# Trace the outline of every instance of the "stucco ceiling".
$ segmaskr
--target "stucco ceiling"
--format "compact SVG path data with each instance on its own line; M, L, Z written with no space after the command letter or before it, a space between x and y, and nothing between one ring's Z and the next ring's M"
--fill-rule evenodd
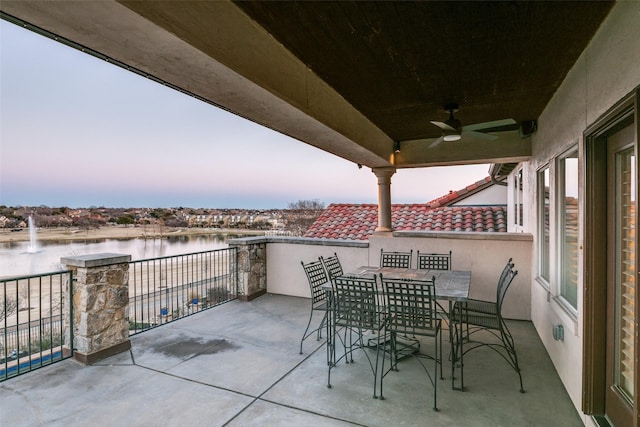
M459 118L469 124L513 117L517 122L536 119L609 10L610 4L601 2L362 2L286 2L236 2L238 6L393 139L405 140L439 136L440 131L429 121L447 119L442 107L447 103L455 102L460 104Z
M3 16L50 35L56 35L185 92L356 163L372 166L416 167L434 165L515 161L527 159L531 151L531 138L522 138L517 125L538 117L611 8L614 2L310 2L306 1L232 2L183 1L21 2L8 0L0 3ZM471 137L429 148L442 132L429 121L445 121L444 104L453 102L460 104L456 116L465 125L511 118L518 124L508 129L494 129L497 140L487 141ZM394 155L394 142L400 142L401 152Z

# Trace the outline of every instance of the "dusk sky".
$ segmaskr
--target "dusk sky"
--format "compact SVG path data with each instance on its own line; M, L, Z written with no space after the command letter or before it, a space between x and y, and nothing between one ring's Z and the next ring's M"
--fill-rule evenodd
M377 203L377 179L369 168L358 169L355 164L263 127L0 19L0 205L12 206L133 207L283 208L293 201L317 199L324 203ZM392 177L392 203L423 203L488 176L489 165L470 166L400 170Z

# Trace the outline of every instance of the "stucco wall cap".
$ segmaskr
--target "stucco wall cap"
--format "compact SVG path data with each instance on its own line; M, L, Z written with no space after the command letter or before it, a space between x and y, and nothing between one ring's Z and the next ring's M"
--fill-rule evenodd
M79 255L81 256L62 257L60 261L63 265L86 268L110 265L114 264L127 263L131 261L131 255L111 253L97 253L99 254Z

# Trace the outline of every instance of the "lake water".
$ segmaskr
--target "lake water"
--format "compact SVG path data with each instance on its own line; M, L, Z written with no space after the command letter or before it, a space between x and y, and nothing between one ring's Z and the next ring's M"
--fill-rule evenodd
M137 260L204 251L224 248L228 247L226 240L238 236L232 235L203 235L199 236L174 236L162 239L114 239L75 241L38 241L38 252L29 254L29 242L0 243L0 277L7 276L17 276L37 274L61 270L60 259L62 257L102 253L115 253L132 255L132 260Z

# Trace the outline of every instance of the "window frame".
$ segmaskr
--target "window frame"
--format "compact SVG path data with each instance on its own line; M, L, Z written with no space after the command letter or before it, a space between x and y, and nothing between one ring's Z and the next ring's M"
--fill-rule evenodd
M537 248L538 259L537 260L537 280L549 291L552 276L551 271L553 251L552 238L553 200L553 195L551 165L547 162L536 171L537 199L537 225L536 234L538 243ZM546 260L546 273L543 269ZM548 211L545 214L545 206Z
M574 145L555 158L555 182L554 184L555 194L553 203L555 204L555 222L556 226L555 235L555 242L554 249L557 268L554 276L556 281L555 292L555 297L573 316L577 316L579 301L579 247L578 234L579 222L578 218L580 210L579 207L579 187L578 183L580 171L580 159L578 145ZM567 248L566 235L566 175L567 171L565 165L568 158L576 158L576 174L575 178L576 186L576 220L575 265L573 265L574 271L569 273L575 274L575 285L574 289L575 295L567 295L565 275L567 271L565 268L568 264L566 260L566 252ZM569 298L575 298L574 302Z
M511 208L513 214L511 223L515 232L523 232L525 223L524 218L524 195L523 191L524 181L524 168L522 164L513 170Z

